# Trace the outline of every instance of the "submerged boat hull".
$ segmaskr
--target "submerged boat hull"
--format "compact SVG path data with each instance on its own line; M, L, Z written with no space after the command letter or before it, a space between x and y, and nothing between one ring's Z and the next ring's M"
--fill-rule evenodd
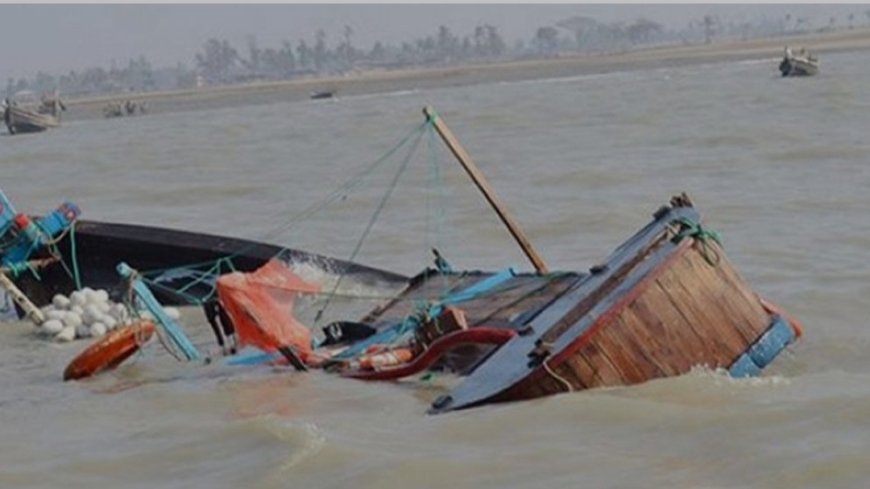
M311 263L331 273L350 274L362 282L394 284L408 281L406 276L324 256L243 239L148 226L81 220L76 222L74 233L69 233L57 244L64 261L39 272L39 280L31 274L22 274L17 281L18 286L38 305L47 304L56 293L68 294L75 289L75 283L69 272L79 270L82 286L111 290L116 296L126 290L116 270L118 263L125 262L138 271L176 269L161 275L150 276L158 285L152 288L155 295L163 304L181 305L189 304L192 299L201 299L213 291L213 280L199 281L202 274L186 273L186 269L194 270L196 264L207 263L232 256L232 268L241 271L253 271L277 255L292 263ZM232 271L227 267L220 272ZM185 287L184 293L176 292Z
M497 350L454 389L434 402L430 412L438 413L495 402L513 401L596 387L627 385L686 373L696 366L727 369L735 376L756 374L793 340L797 332L784 325L782 318L769 312L728 261L721 247L699 226L695 235L683 235L686 224L700 222L696 210L681 203L657 214L657 219L616 250L604 265L599 266L519 329L519 334Z

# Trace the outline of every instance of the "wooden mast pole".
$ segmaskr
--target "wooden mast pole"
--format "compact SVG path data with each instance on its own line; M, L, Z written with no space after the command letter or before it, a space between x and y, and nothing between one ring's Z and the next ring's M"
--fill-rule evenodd
M30 300L15 284L6 274L12 271L8 266L0 266L0 288L5 289L7 293L21 308L25 314L25 317L30 319L36 326L40 326L46 319L42 311L34 304ZM54 258L38 259L28 262L31 267L40 268L48 265L57 261L55 257Z
M548 273L548 268L542 259L506 208L497 197L485 178L468 154L451 131L437 114L431 106L425 106L423 111L427 118L433 125L452 153L467 172L472 180L510 232L538 273Z

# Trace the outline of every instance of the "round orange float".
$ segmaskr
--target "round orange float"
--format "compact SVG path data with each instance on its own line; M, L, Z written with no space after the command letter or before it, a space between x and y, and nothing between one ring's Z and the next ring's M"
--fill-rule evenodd
M107 334L80 353L66 368L63 375L64 381L80 379L91 376L103 371L113 369L139 350L140 346L149 340L155 331L155 324L148 320L143 320L136 323L121 327Z

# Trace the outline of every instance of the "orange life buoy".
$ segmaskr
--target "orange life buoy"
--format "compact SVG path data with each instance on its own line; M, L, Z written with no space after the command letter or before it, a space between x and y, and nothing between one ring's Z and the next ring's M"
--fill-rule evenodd
M63 375L64 381L80 379L94 375L102 371L113 369L136 352L155 332L155 324L148 320L143 320L136 323L121 327L107 334L80 353L66 368Z
M802 337L804 328L801 322L795 318L781 310L778 306L762 298L760 298L761 305L768 314L777 314L783 317L791 326L795 334L796 338Z

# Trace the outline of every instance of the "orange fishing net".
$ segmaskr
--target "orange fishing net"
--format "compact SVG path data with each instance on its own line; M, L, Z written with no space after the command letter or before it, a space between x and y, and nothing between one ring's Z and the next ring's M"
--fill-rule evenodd
M286 263L273 259L252 273L235 272L223 275L217 280L217 289L219 301L233 323L240 346L250 345L267 352L276 352L283 347L292 347L303 362L310 356L312 351L310 330L293 316L293 304L299 293L316 293L320 291L320 285L308 283L291 271Z

